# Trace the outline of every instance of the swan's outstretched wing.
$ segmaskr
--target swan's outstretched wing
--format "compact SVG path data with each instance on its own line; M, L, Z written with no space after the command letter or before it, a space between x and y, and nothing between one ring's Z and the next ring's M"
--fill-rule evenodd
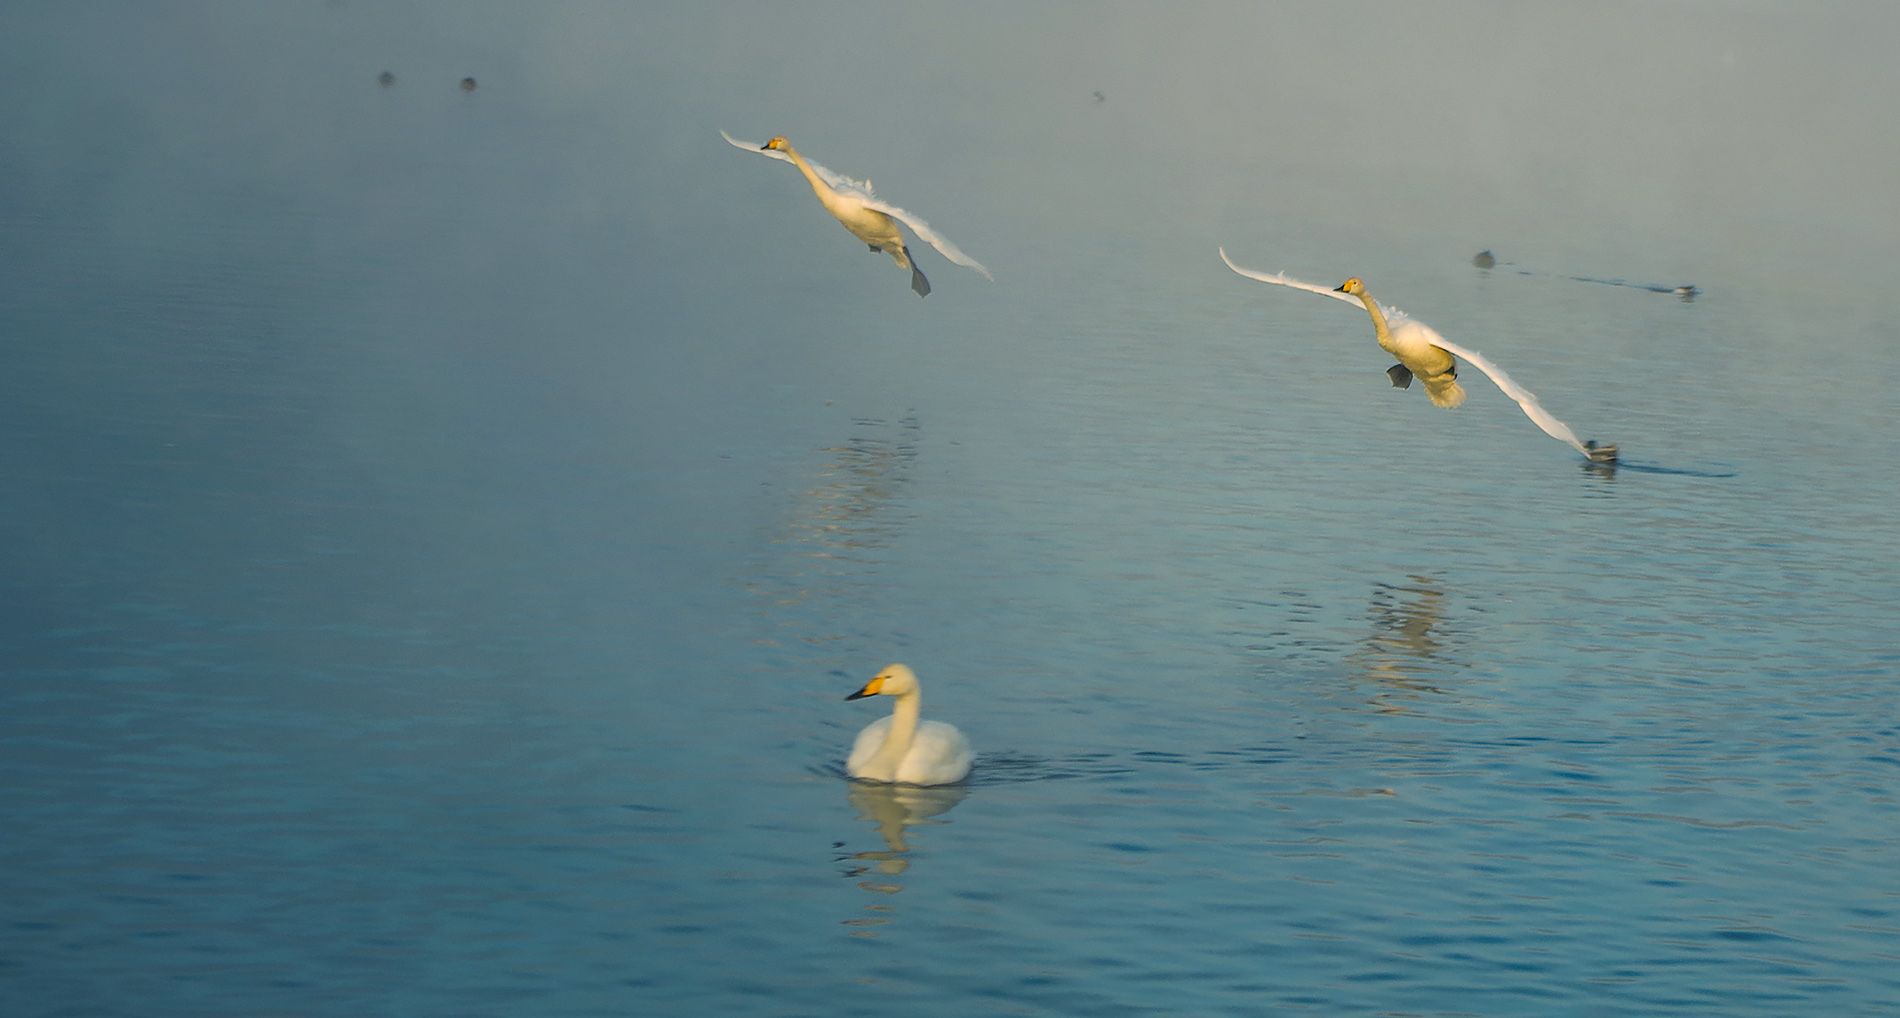
M806 162L818 176L836 191L841 191L864 200L875 207L879 204L869 181L861 181L841 175L807 158ZM795 161L781 150L764 148L762 144L740 141L720 130L722 137L735 147L789 163Z
M1338 291L1333 288L1298 281L1282 275L1264 273L1239 267L1228 258L1222 248L1220 252L1222 258L1229 268L1239 274L1259 281L1296 288L1343 300L1356 306L1363 307L1357 297Z
M868 207L882 212L904 223L921 239L929 243L952 262L975 270L993 281L993 277L987 269L974 259L960 251L954 244L937 234L922 218L881 200L867 196L863 203Z
M929 243L952 262L975 270L993 280L989 271L977 261L964 253L948 240L938 234L921 217L876 198L870 181L861 181L838 174L806 158L806 164L835 191L843 192L861 201L865 206L884 213L908 226L918 238ZM721 130L722 137L735 147L787 162L793 162L790 156L776 149L765 149L762 145L738 140Z
M1479 353L1439 337L1432 340L1434 344L1478 367L1507 395L1517 402L1529 418L1550 436L1566 443L1587 456L1590 452L1570 428L1543 408L1534 394L1517 383L1505 372Z
M1535 395L1517 383L1505 372L1481 354L1444 339L1428 326L1424 326L1431 334L1430 342L1457 357L1461 357L1481 370L1507 395L1517 402L1529 418L1547 434L1566 443L1588 456L1590 452L1569 427L1549 413L1538 401ZM1241 268L1232 262L1221 248L1221 256L1228 266L1237 273L1260 281L1293 287L1345 300L1356 305L1360 303L1357 297L1321 286L1297 281L1282 275L1271 275ZM1415 321L1397 310L1380 303L1380 307L1389 319L1396 321Z

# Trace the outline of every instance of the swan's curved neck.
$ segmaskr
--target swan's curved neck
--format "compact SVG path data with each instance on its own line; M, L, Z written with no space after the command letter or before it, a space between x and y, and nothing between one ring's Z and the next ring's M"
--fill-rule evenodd
M880 763L888 766L894 775L897 766L908 752L918 727L921 710L921 694L913 690L894 697L890 727L880 754Z
M1375 300L1367 292L1356 295L1368 310L1374 324L1376 336L1380 347L1390 349L1390 334L1386 320Z
M813 170L808 162L788 143L781 148L792 160L821 200L828 203L835 195L831 187Z

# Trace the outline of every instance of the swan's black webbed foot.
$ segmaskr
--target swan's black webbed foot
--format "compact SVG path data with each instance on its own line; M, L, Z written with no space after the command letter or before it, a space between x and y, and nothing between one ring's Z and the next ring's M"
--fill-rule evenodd
M911 286L920 298L928 296L931 291L931 287L923 273L913 263L911 267L913 275Z
M1395 364L1386 370L1386 373L1391 380L1392 386L1396 388L1406 389L1410 387L1413 379L1413 373L1402 364Z

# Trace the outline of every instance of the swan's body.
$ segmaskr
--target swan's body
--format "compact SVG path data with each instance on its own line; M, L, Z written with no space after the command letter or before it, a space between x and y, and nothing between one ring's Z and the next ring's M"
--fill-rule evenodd
M1424 324L1408 318L1396 317L1390 326L1380 306L1369 295L1360 279L1354 277L1349 279L1336 290L1360 299L1371 316L1378 344L1399 359L1399 363L1386 371L1394 387L1409 388L1414 375L1420 378L1433 405L1449 408L1460 406L1467 396L1456 380L1456 360L1443 346L1443 338Z
M955 263L969 267L991 279L988 270L933 231L923 219L876 198L868 181L858 181L835 173L802 157L782 135L760 146L737 140L721 131L722 137L734 146L793 163L805 177L823 206L855 237L867 244L871 251L889 254L899 266L912 270L912 288L921 297L929 294L931 285L917 267L897 225L901 222Z
M920 720L921 697L919 684L912 670L903 664L891 664L858 691L846 697L847 701L875 695L891 695L896 699L891 714L865 727L856 738L846 764L847 773L854 778L872 782L929 785L951 784L962 780L969 772L974 754L967 740L959 730L946 722Z
M1301 282L1282 275L1274 275L1241 268L1228 259L1223 250L1219 253L1228 266L1236 273L1260 281L1301 289L1362 305L1371 315L1382 347L1401 359L1389 372L1395 386L1404 387L1415 373L1425 382L1428 393L1439 406L1455 406L1464 400L1464 391L1455 383L1455 356L1476 366L1518 404L1529 418L1546 433L1593 459L1591 451L1567 426L1542 407L1535 395L1515 382L1503 370L1478 353L1447 340L1428 327L1394 308L1377 303L1366 293L1362 282L1355 278L1336 289Z

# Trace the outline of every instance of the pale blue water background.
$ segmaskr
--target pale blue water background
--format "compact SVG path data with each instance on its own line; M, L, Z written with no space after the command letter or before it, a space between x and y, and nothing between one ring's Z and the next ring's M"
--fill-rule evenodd
M351 4L9 5L0 11L0 901L0 1014L25 1016L794 1015L1881 1015L1900 1011L1899 495L1891 287L1899 226L1892 12L1737 5L958 6L528 7ZM1330 284L1357 273L1383 298L1504 364L1585 436L1620 443L1635 468L1593 473L1469 370L1470 404L1450 413L1388 387L1363 313L1228 273L1216 245L1241 264ZM898 795L852 788L838 773L850 735L883 707L840 699L892 659L919 669L929 714L960 724L983 754L968 788ZM923 216L996 273L993 284L916 245L937 292L924 301L826 218L792 169L727 147L717 129L760 140L777 132ZM1694 301L1562 276L1702 287Z

